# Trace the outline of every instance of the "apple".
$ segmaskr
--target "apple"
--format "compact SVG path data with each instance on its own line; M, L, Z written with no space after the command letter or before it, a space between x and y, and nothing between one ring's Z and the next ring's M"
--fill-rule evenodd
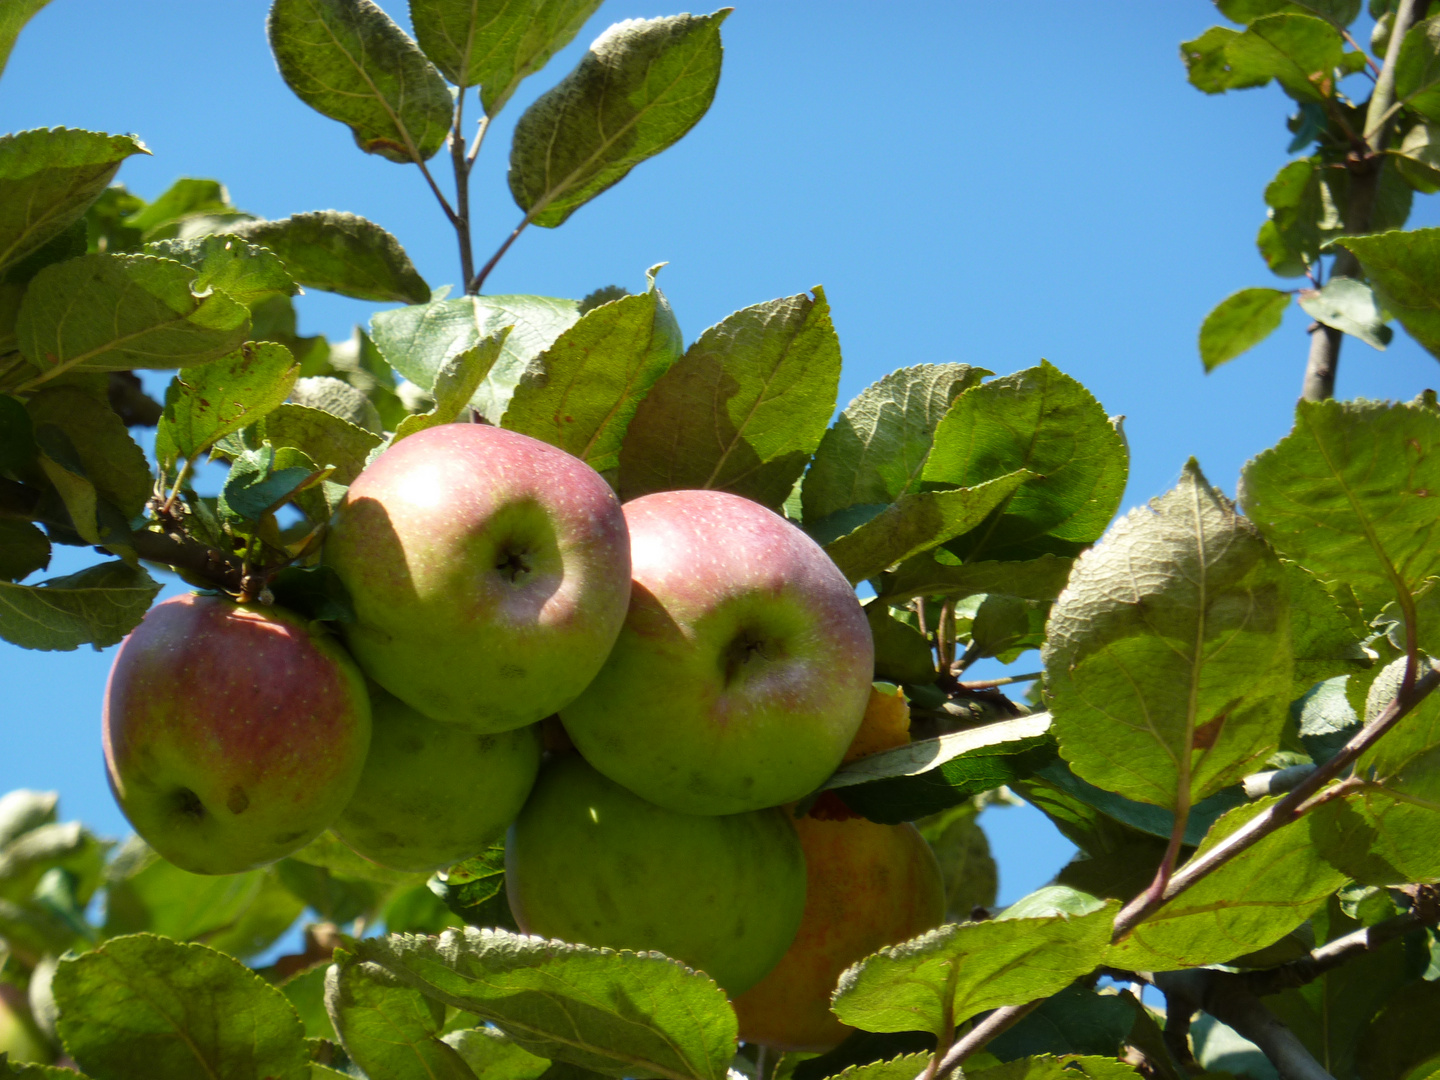
M331 828L356 853L389 869L417 872L439 870L478 854L502 837L524 804L540 766L541 744L539 725L495 733L477 733L462 726L432 720L373 684L370 691L373 727L369 753L355 793Z
M815 1052L831 1049L853 1030L841 1023L828 1006L840 975L847 967L884 946L899 943L942 924L945 916L945 892L940 868L928 844L912 825L879 825L863 819L831 821L807 817L794 821L807 864L807 896L802 923L788 951L761 981L732 1001L739 1019L739 1039L783 1050Z
M729 814L796 801L819 786L839 764L864 715L872 680L873 646L869 626L851 585L819 546L794 525L755 502L716 490L660 492L631 501L623 507L631 539L633 581L629 611L609 659L586 691L559 713L576 748L601 772L649 801L673 810L697 814Z
M739 993L760 980L787 949L799 925L805 901L805 866L795 831L784 811L773 809L723 816L691 816L653 806L601 775L576 754L555 759L541 774L530 798L506 838L506 885L511 911L525 933L614 949L655 950L705 972L730 993Z
M460 723L478 732L497 732L533 724L577 697L600 668L623 622L629 595L629 546L620 505L606 482L584 462L539 440L484 424L449 424L423 430L390 446L356 478L332 521L322 556L348 587L358 621L341 627L347 644L367 676L432 719Z
M371 733L370 705L362 675L337 641L298 616L275 607L240 605L219 596L188 594L157 604L120 646L108 678L103 709L103 743L110 784L121 809L140 835L165 858L183 869L202 874L232 874L274 861L300 848L327 828L348 802L362 771Z

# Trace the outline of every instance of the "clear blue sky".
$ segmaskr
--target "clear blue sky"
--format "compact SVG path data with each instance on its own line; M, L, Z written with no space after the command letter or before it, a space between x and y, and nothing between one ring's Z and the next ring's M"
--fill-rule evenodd
M529 230L492 275L486 290L577 297L610 282L641 289L645 267L668 260L660 279L689 340L736 308L824 284L845 354L841 403L895 366L960 360L1005 374L1047 358L1086 384L1113 414L1123 414L1133 456L1127 507L1167 490L1190 454L1231 493L1242 462L1287 432L1304 365L1306 317L1295 308L1269 342L1207 378L1194 346L1201 319L1220 298L1241 287L1274 284L1252 244L1263 215L1262 188L1285 161L1287 99L1274 87L1209 99L1186 84L1176 45L1223 19L1204 0L1099 0L995 5L971 0L740 0L724 28L727 60L715 104L696 130L553 231ZM119 179L148 198L182 175L222 179L238 205L265 218L330 207L360 213L396 233L432 286L459 276L453 239L417 171L358 153L346 129L303 106L279 80L264 38L262 0L52 1L22 35L0 84L0 131L60 125L139 134L155 156L127 162ZM20 785L61 790L63 811L115 836L127 830L106 789L100 755L99 706L109 655L28 653L0 643L0 792ZM492 129L474 181L477 250L483 260L520 218L503 180L510 130L525 106L564 74L609 22L678 11L653 0L608 0L572 46L526 83ZM1408 398L1440 381L1436 361L1400 335L1385 354L1348 339L1338 378L1341 396ZM1002 896L1011 900L1048 879L1070 849L1028 808L985 815L1002 855ZM313 293L300 300L302 331L343 339L371 306ZM1440 224L1436 201L1418 197L1411 226Z

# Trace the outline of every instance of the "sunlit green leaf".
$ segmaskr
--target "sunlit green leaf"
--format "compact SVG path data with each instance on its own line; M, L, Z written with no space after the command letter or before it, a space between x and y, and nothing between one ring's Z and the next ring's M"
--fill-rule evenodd
M326 979L326 1005L338 1036L351 1060L370 1076L410 1080L474 1080L475 1074L457 1051L438 1037L445 1022L445 1005L424 996L380 968L364 964L349 964L342 962L331 967Z
M88 643L100 648L117 643L139 623L161 587L143 571L115 561L99 564L68 576L53 578L34 586L0 583L0 637L20 647L50 651L69 651Z
M157 430L156 457L168 469L178 460L194 458L223 437L248 426L284 402L296 380L298 367L288 349L279 344L246 342L233 356L175 376L166 395L165 410Z
M396 238L381 227L355 214L333 211L322 211L292 215L278 220L248 222L234 225L232 231L251 243L270 249L283 261L286 271L301 285L364 300L381 302L396 301L422 305L430 299L431 291Z
M1207 372L1245 352L1263 340L1279 326L1290 301L1289 294L1279 290L1264 288L1248 288L1233 294L1221 302L1206 318L1200 330L1199 343L1201 358Z
M1344 244L1356 255L1385 307L1399 319L1411 336L1434 355L1440 356L1440 268L1436 261L1440 256L1440 229L1421 229L1360 237L1345 237Z
M481 383L497 361L510 330L507 326L469 350L450 357L441 365L432 388L433 406L427 413L408 416L397 426L395 441L433 426L458 420Z
M185 240L172 239L156 241L145 246L147 252L182 263L195 269L198 275L193 287L198 294L212 288L218 288L235 300L249 306L270 295L294 295L298 289L280 258L272 251L227 234L214 234Z

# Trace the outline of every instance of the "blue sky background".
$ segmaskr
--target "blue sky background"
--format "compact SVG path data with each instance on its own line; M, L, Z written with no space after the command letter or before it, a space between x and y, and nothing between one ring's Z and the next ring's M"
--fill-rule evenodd
M689 341L737 308L824 284L845 355L841 404L888 371L912 363L962 361L1004 374L1048 359L1087 385L1113 414L1123 414L1133 458L1126 508L1169 489L1190 455L1229 493L1245 460L1287 432L1304 365L1308 319L1294 306L1280 331L1260 347L1207 378L1194 344L1200 322L1217 301L1243 286L1275 284L1252 244L1264 214L1262 188L1287 159L1284 120L1294 105L1274 87L1209 98L1187 85L1176 46L1223 19L1204 0L1118 0L989 5L972 0L740 0L724 28L725 69L711 113L680 144L639 168L556 230L529 229L491 276L486 290L578 297L605 283L641 290L648 265L669 261L659 278ZM119 180L151 199L181 175L222 179L237 205L265 218L330 207L360 213L396 233L432 286L458 279L454 239L417 171L359 153L345 128L308 109L282 84L266 47L262 0L53 1L24 31L0 83L0 132L55 125L139 134L155 156L126 162ZM23 786L61 791L63 813L116 837L128 831L105 786L98 718L109 653L42 654L0 645L0 791ZM651 0L608 0L571 46L526 83L493 125L472 184L477 260L482 262L520 220L503 178L511 129L526 105L561 78L609 22L676 12ZM1033 809L989 811L983 820L1001 859L1002 900L1012 900L1049 879L1072 850ZM1340 365L1339 396L1407 399L1440 381L1435 361L1401 334L1384 354L1349 338ZM301 331L342 339L374 306L314 292L300 299ZM1418 196L1410 227L1440 224L1436 201ZM66 573L88 560L63 551L51 571Z

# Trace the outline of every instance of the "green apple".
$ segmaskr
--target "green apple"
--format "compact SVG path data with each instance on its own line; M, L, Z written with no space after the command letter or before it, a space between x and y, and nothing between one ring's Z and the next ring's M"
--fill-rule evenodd
M503 835L522 808L540 766L541 742L538 725L482 735L459 725L431 720L375 685L371 686L373 729L368 759L352 798L331 829L357 853L393 870L424 872L441 869L482 852Z
M506 838L506 883L510 908L524 932L571 942L638 951L655 950L705 972L730 993L739 993L760 980L787 949L799 925L805 902L805 869L799 841L785 812L775 809L724 816L689 816L653 806L601 775L576 754L557 759L543 771L530 798Z
M559 714L575 746L601 772L652 803L695 814L725 814L794 802L815 789L834 771L862 721L874 674L871 632L853 589L820 547L794 525L758 504L735 495L709 490L664 492L632 500L624 508L631 539L633 583L629 613L609 659L591 685Z
M300 848L328 827L348 802L363 768L371 731L370 705L362 675L337 641L298 616L275 607L239 605L221 597L191 594L172 598L152 608L118 650L106 688L103 715L103 743L110 783L119 805L139 834L161 855L184 870L207 874L234 873L275 861Z
M912 825L880 825L861 819L834 821L806 817L794 821L807 863L807 896L803 921L787 953L761 981L734 1000L741 1040L789 1051L824 1051L838 1044L852 1030L841 1023L828 1006L840 975L849 966L886 945L900 943L944 922L945 892L940 867L928 844Z
M609 485L584 462L544 442L488 425L451 423L424 430L392 445L359 475L332 521L323 556L349 589L358 621L341 628L348 646L367 676L432 719L461 723L478 732L496 732L533 724L576 697L600 668L624 619L629 593L629 549L623 514Z

